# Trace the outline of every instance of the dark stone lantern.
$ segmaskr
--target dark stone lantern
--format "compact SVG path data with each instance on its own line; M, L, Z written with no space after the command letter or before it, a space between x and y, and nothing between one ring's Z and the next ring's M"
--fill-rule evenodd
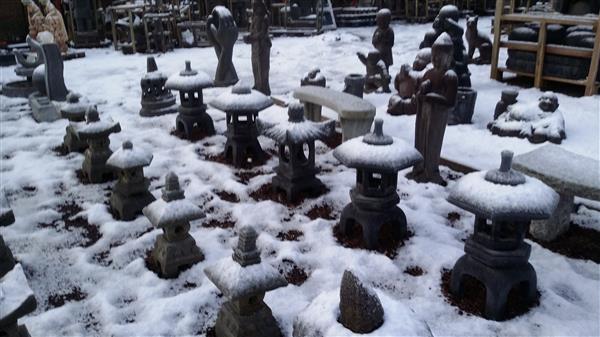
M85 121L85 114L89 104L87 104L80 102L80 95L71 92L66 96L67 102L62 107L60 111L62 117L68 119L71 123L76 123ZM87 143L79 138L76 131L76 125L70 123L66 128L66 133L63 140L63 144L68 152L83 152L87 147Z
M485 318L502 321L506 316L506 305L509 292L516 286L524 300L530 303L536 299L537 281L535 270L528 261L532 247L523 241L531 220L549 218L558 202L558 196L552 189L536 179L526 176L511 169L513 152L503 151L500 169L469 174L458 180L449 192L448 202L475 214L474 233L466 241L464 250L466 254L457 261L452 271L450 289L455 296L463 296L462 284L466 275L470 276L481 282L486 288Z
M119 219L127 221L133 220L139 214L141 214L143 208L155 200L151 193L147 190L150 184L148 179L144 177L143 168L151 163L153 155L139 148L134 149L133 144L129 141L125 141L120 148L109 157L105 164L117 172L118 180L113 189L110 199L110 203L111 209L115 212Z
M82 166L83 173L90 183L101 183L113 179L113 171L106 166L106 161L112 154L109 145L110 143L109 134L121 131L120 124L109 118L101 121L97 110L95 106L90 106L86 113L86 123L78 127L76 131L82 141L86 141L88 146L84 154L84 160Z
M166 89L179 91L181 104L178 108L179 112L176 119L176 130L180 133L187 139L193 139L195 135L207 136L216 134L212 118L206 112L206 106L203 101L203 96L202 89L213 86L213 81L206 73L191 69L191 65L190 61L185 61L185 70L169 77L165 85Z
M232 256L221 260L215 264L205 269L205 273L210 281L221 291L227 300L219 311L215 327L216 337L278 337L282 336L281 330L272 314L271 310L263 300L266 292L287 285L287 281L274 267L269 264L261 262L260 253L256 245L258 235L253 228L248 226L242 228L239 233L238 244Z
M142 93L140 115L146 117L157 116L176 112L176 101L175 97L165 86L167 78L163 73L159 72L154 57L150 56L147 59L147 72L140 81Z
M258 119L259 128L263 134L278 143L279 164L275 169L276 175L272 181L273 188L277 191L282 191L286 193L288 201L296 201L302 192L314 193L322 191L325 187L315 176L319 171L315 164L315 139L324 140L332 136L335 130L335 121L331 120L326 122L316 123L304 119L304 108L302 104L293 103L288 106L288 121L277 124L272 124Z
M231 92L223 93L214 100L210 102L211 106L226 113L227 132L226 130L227 141L225 145L225 157L228 162L236 167L242 167L253 166L263 163L266 157L257 139L258 135L256 124L256 119L260 111L272 105L272 101L265 95L258 91L254 90L247 86L237 85L232 88Z
M406 218L403 211L397 206L400 200L396 190L398 172L423 160L421 154L412 146L400 139L383 134L383 120L376 118L373 133L346 141L335 149L333 154L341 163L356 170L356 186L350 191L351 203L344 208L340 221L341 234L347 236L351 234L355 225L361 225L365 246L369 249L377 249L379 245L379 236L381 227L385 224L391 225L393 237L398 240L406 235L407 229Z
M203 260L204 256L197 246L193 237L189 234L190 222L205 216L199 207L184 198L184 190L181 190L178 177L170 171L165 178L165 185L162 191L162 198L151 203L143 209L143 213L154 226L163 230L163 234L157 236L151 256L158 265L163 276L169 278L177 277L181 270Z

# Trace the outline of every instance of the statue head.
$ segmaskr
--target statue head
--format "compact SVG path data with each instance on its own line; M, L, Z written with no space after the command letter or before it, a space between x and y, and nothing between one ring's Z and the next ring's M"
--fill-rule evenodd
M541 110L545 112L552 112L556 111L559 105L557 96L554 93L550 92L544 92L540 98L539 99L539 103L538 105Z
M446 33L442 33L436 40L432 46L431 55L431 60L434 68L446 70L451 68L453 60L453 44L450 36Z
M426 68L426 67L430 62L431 64L431 48L423 48L418 51L418 52L412 66L415 71L420 71Z
M28 6L34 3L33 2L32 0L21 0L21 2L24 6Z
M381 29L389 27L391 20L391 12L389 9L385 8L380 10L379 10L376 15L376 21L377 27Z
M367 63L371 65L377 64L381 59L381 54L378 50L372 49L374 50L370 50L367 55Z
M438 14L434 20L433 25L434 30L439 31L444 31L446 19L450 19L458 23L460 16L460 11L456 6L452 5L444 5L440 10Z
M259 16L261 17L267 14L267 9L265 4L263 0L253 0L252 3L252 7L253 15L255 16Z
M476 30L477 28L478 20L478 16L467 16L467 29Z

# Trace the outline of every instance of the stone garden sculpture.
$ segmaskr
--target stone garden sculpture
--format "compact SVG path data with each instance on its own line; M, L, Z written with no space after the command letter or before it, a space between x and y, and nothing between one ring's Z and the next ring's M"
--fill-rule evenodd
M238 36L238 28L230 11L225 6L216 6L208 17L206 22L207 28L207 38L213 46L218 58L218 62L214 82L215 86L228 86L234 84L238 81L238 77L232 61L233 52L233 48Z
M85 121L85 114L89 106L90 105L80 102L80 95L70 92L67 96L67 101L61 108L61 117L68 119L70 123L66 128L66 133L63 139L63 147L69 152L83 152L87 147L87 142L81 140L77 132L77 124Z
M36 39L38 33L44 31L44 15L40 9L37 5L33 0L21 0L21 2L26 8L28 17L29 33L28 35L32 37L30 38Z
M263 0L252 0L252 22L250 26L250 34L244 37L244 42L252 44L252 66L254 78L254 89L259 91L268 96L271 94L269 82L270 56L270 49L272 45L269 35L269 20L270 14Z
M301 80L301 86L311 85L314 86L326 87L326 80L325 76L321 73L319 68L315 68L307 73Z
M510 89L506 89L501 92L501 99L497 103L495 107L493 118L495 120L502 114L507 111L508 107L516 103L517 101L518 91Z
M392 15L390 9L385 8L378 11L376 15L376 20L377 28L372 37L372 43L375 49L379 51L381 58L385 64L387 70L389 71L389 67L393 64L393 59L392 48L394 44L394 32L390 25Z
M364 93L371 93L376 91L381 88L383 92L387 93L391 92L389 86L391 79L381 53L377 50L370 50L367 55L360 52L357 53L358 59L366 66L366 78L364 84Z
M173 113L177 111L175 97L169 89L165 88L167 77L159 71L154 57L150 56L147 59L147 72L140 81L140 85L142 90L141 106L140 115L147 117L156 116Z
M394 84L397 93L391 96L389 100L387 112L392 115L411 115L416 113L417 104L415 95L417 91L420 78L423 74L424 70L431 61L431 48L423 48L418 53L413 63L412 67L407 64L402 65L400 70L395 77Z
M415 147L424 158L423 162L415 165L409 177L419 182L433 182L439 184L445 184L439 173L439 167L440 155L449 111L453 109L456 101L458 80L456 74L451 68L452 62L453 44L449 34L442 33L436 40L432 47L432 58L433 68L426 71L421 79L418 91L416 95L418 101L417 106L417 114L415 128Z
M49 32L52 36L54 41L59 47L60 53L66 53L68 50L68 37L63 18L60 12L56 8L50 0L38 0L43 10L43 11L35 4L33 0L21 0L22 3L27 9L29 25L29 34L32 38L37 39L39 38L38 34L44 31Z
M482 64L491 64L492 43L489 37L485 34L481 32L477 29L478 20L478 16L471 17L467 17L467 29L465 33L465 36L468 43L468 48L467 59L469 63ZM479 57L473 59L474 54L477 49L479 53Z

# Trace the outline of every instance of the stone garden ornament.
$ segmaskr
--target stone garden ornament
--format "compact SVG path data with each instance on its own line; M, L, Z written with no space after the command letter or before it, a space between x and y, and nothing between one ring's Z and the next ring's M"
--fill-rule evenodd
M377 27L372 37L372 43L375 49L378 50L385 65L387 70L389 71L389 67L393 64L393 57L392 50L394 43L394 34L393 30L390 26L392 15L389 9L384 8L378 11L376 15L376 21Z
M482 64L491 64L492 43L488 35L477 29L478 16L471 17L467 16L467 29L465 33L465 36L468 43L468 48L467 59L469 63ZM475 51L478 51L479 55L476 59L473 58Z
M225 6L215 6L211 13L208 17L206 22L207 28L207 37L213 46L218 58L218 62L214 82L215 86L228 86L234 84L239 80L232 60L233 52L233 48L238 36L238 28L230 11Z
M384 323L384 310L378 296L371 288L366 285L350 270L345 270L341 281L340 292L340 301L339 308L340 314L339 321L343 326L356 333L363 334L369 333L379 328Z
M0 227L7 226L8 226L15 222L14 212L12 210L9 203L3 190L0 189Z
M1 94L10 97L27 97L31 94L36 91L32 81L33 73L36 67L37 67L44 62L44 57L41 49L32 47L34 40L31 35L27 35L26 41L32 52L26 52L18 50L13 51L16 59L17 65L14 70L15 74L21 77L25 78L25 80L14 81L3 84Z
M357 55L359 59L366 67L366 75L363 89L365 94L375 92L379 89L386 93L391 93L389 86L391 78L388 72L388 69L383 59L383 56L380 51L375 49L370 51L366 55L358 51Z
M252 0L252 22L250 26L250 34L243 37L244 41L251 44L252 54L252 67L254 78L254 89L259 91L268 96L271 94L269 82L270 58L270 49L272 45L269 33L269 20L270 14L263 0Z
M69 152L83 152L87 147L87 142L81 140L77 133L77 124L85 121L85 114L89 106L90 105L80 101L80 95L70 92L67 96L67 101L61 108L61 117L68 119L70 123L66 128L66 133L63 139L63 147Z
M301 86L311 85L314 86L326 87L326 80L325 76L321 73L319 68L315 68L307 73L301 80Z
M402 65L394 80L394 86L397 92L390 97L387 112L391 115L409 115L416 114L417 108L416 94L418 89L418 84L420 79L423 75L427 66L431 63L431 48L422 48L418 53L413 63L412 67L406 63Z
M165 86L167 78L164 74L159 71L154 57L150 56L147 59L147 72L140 81L140 84L142 92L140 115L145 117L156 116L177 112L175 96Z

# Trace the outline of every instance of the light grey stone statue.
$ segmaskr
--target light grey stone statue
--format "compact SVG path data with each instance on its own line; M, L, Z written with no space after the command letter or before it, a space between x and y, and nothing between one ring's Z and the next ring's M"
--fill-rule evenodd
M381 326L384 321L384 310L378 297L374 291L366 286L355 274L348 270L343 273L340 290L340 302L339 306L340 312L339 322L345 327L356 333L364 334L372 332Z
M202 252L197 246L195 240L189 233L191 221L204 217L204 213L195 205L184 198L184 191L180 188L179 179L175 173L169 172L165 179L165 185L162 191L162 198L151 203L143 209L143 213L154 226L163 230L163 234L157 236L152 253L152 258L159 266L162 276L168 278L177 277L180 271L204 259Z
M252 44L252 64L254 79L254 89L259 91L268 96L271 94L269 82L270 56L270 49L272 45L269 33L269 20L270 14L263 0L252 0L252 22L250 26L250 34L244 37L244 42Z
M239 80L232 60L233 52L233 48L238 36L238 28L230 11L225 6L216 6L208 17L206 22L207 28L207 37L213 46L218 58L218 63L214 82L216 86L228 86L234 84Z

